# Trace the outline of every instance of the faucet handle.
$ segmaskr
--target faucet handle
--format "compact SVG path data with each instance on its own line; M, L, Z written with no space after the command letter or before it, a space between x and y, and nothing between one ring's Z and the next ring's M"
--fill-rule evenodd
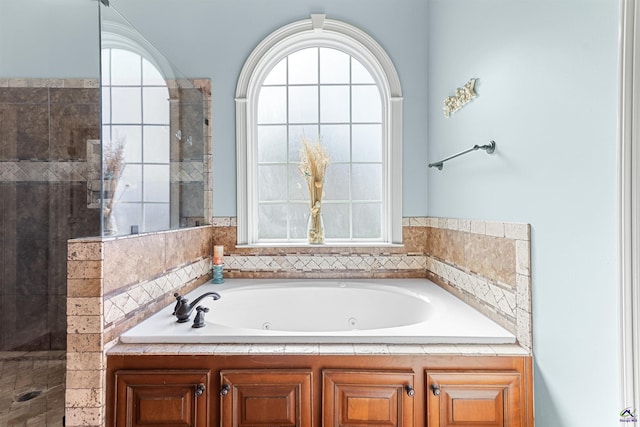
M175 297L176 301L172 315L175 315L178 308L182 303L181 299L182 299L181 295L180 294L176 292L173 296Z
M196 308L197 314L195 318L193 323L192 328L201 328L207 325L205 323L204 320L204 314L208 312L209 312L209 307L197 306Z

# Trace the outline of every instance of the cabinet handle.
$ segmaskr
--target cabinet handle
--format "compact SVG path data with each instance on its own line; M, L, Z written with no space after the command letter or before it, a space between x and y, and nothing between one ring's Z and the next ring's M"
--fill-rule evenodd
M199 397L203 394L206 389L205 385L201 383L202 384L198 384L195 388L195 396L198 397Z
M227 384L223 384L220 390L220 394L221 396L225 396L229 393L230 389L230 386Z
M413 387L410 385L405 385L405 387L404 387L406 392L409 397L413 397L415 395L415 391Z
M441 393L440 387L436 384L435 383L430 386L430 387L432 391L435 396L439 396Z

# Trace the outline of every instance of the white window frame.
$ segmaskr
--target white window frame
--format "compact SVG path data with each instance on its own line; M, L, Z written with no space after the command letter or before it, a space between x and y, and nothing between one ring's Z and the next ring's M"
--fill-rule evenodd
M258 245L257 214L257 99L263 81L271 70L282 58L295 51L308 47L327 47L341 50L359 60L369 71L381 90L383 113L384 150L383 157L386 168L383 172L384 223L382 240L367 245L402 244L402 92L397 72L390 58L378 43L363 31L347 23L326 18L324 14L312 14L310 18L287 25L267 36L254 50L246 61L240 74L236 92L237 218L237 245ZM356 246L357 242L345 241L345 245Z

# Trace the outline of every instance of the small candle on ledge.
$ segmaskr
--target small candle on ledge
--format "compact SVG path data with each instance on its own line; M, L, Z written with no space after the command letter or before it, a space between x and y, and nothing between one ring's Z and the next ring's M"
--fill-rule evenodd
M213 264L216 265L222 265L223 263L223 258L224 246L220 245L216 245L214 246L213 255Z

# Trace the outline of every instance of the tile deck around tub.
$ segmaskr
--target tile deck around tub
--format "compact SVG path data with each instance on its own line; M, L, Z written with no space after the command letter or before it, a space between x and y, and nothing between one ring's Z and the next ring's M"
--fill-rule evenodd
M174 355L186 354L197 355L227 355L231 354L244 355L306 354L319 355L330 354L353 355L384 354L442 355L466 355L525 356L530 354L526 349L516 344L501 344L497 345L475 344L436 344L414 345L392 344L200 344L196 345L190 344L117 344L109 350L108 355L145 354Z

